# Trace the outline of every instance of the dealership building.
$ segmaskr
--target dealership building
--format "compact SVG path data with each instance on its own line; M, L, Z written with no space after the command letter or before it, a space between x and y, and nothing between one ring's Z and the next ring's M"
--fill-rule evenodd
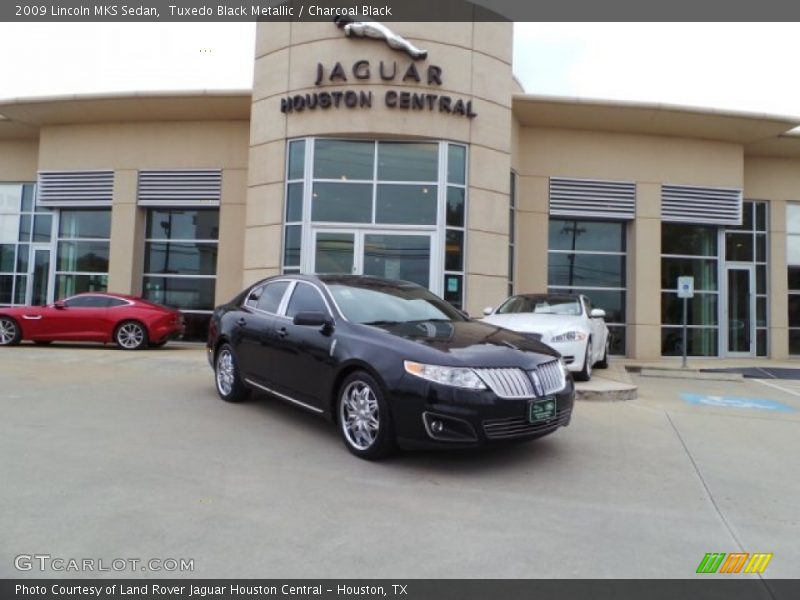
M515 292L581 292L607 313L615 354L651 360L681 353L682 301L677 298L677 277L693 275L695 292L689 302L689 354L701 356L766 356L779 359L800 354L800 137L789 134L800 118L659 105L526 95L512 74L512 24L499 22L388 23L382 39L363 39L335 23L258 23L252 90L231 92L136 93L6 100L0 103L0 305L47 303L78 292L104 290L138 295L185 310L191 339L203 339L211 309L256 280L280 273L343 272L415 280L475 316Z

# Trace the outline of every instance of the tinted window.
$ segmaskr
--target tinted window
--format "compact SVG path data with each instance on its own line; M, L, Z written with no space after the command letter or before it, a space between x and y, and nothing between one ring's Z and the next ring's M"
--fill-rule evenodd
M257 309L271 313L277 313L280 303L289 284L288 280L268 284L264 286L263 291L260 295L257 305Z
M392 322L402 323L416 321L465 321L464 317L449 304L422 287L412 286L389 286L377 284L370 286L357 287L340 284L333 284L329 286L339 308L348 320L365 324Z
M251 307L256 308L258 304L258 301L263 291L263 286L252 289L246 300L245 305Z
M103 308L107 306L108 304L107 298L100 296L82 296L69 299L65 301L65 305L69 307Z
M106 301L106 306L109 307L116 307L126 305L129 303L124 300L116 298L107 298Z
M314 311L328 313L327 308L319 291L311 285L299 283L296 287L292 295L287 308L287 316L292 318L300 312Z
M578 316L582 314L581 308L578 299L574 297L566 296L527 295L525 296L515 296L508 299L497 311L498 314L522 313L553 314L573 316Z

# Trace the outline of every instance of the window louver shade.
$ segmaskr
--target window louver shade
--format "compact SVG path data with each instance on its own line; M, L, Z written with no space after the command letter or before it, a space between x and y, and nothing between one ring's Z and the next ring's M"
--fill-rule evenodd
M633 220L635 216L635 202L636 192L634 182L625 182L556 178L550 178L550 201L549 208L551 216L577 217L622 220Z
M112 202L114 173L110 170L101 171L56 171L38 172L37 203L43 206L59 207L64 206L109 206Z
M138 182L138 205L145 206L218 206L221 198L221 170L217 169L207 170L160 170L140 171Z
M719 225L741 225L742 213L742 191L738 189L724 188L714 188L668 185L662 185L662 201L661 212L663 221Z

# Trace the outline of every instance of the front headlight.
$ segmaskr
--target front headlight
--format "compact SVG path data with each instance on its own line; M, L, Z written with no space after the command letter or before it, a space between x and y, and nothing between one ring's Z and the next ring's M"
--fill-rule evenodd
M486 385L472 369L457 367L449 367L423 364L410 361L404 361L404 366L407 373L427 380L445 385L478 390L486 389Z
M551 340L553 342L570 342L581 341L586 340L588 336L585 332L579 331L570 331L552 337Z

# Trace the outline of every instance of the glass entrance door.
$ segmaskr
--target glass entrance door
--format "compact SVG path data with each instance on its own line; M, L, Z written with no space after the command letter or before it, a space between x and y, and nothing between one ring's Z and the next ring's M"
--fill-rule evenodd
M32 254L28 276L28 288L26 298L26 304L37 306L42 306L51 302L51 283L52 279L51 274L51 257L52 251L49 245L44 247L33 246L31 250Z
M312 272L317 273L346 273L370 275L390 279L400 279L414 282L430 289L432 281L432 232L404 231L343 231L316 229L313 237L314 243Z
M754 268L751 264L746 266L726 266L727 298L726 302L727 316L727 356L747 356L754 355L755 347L755 288Z

